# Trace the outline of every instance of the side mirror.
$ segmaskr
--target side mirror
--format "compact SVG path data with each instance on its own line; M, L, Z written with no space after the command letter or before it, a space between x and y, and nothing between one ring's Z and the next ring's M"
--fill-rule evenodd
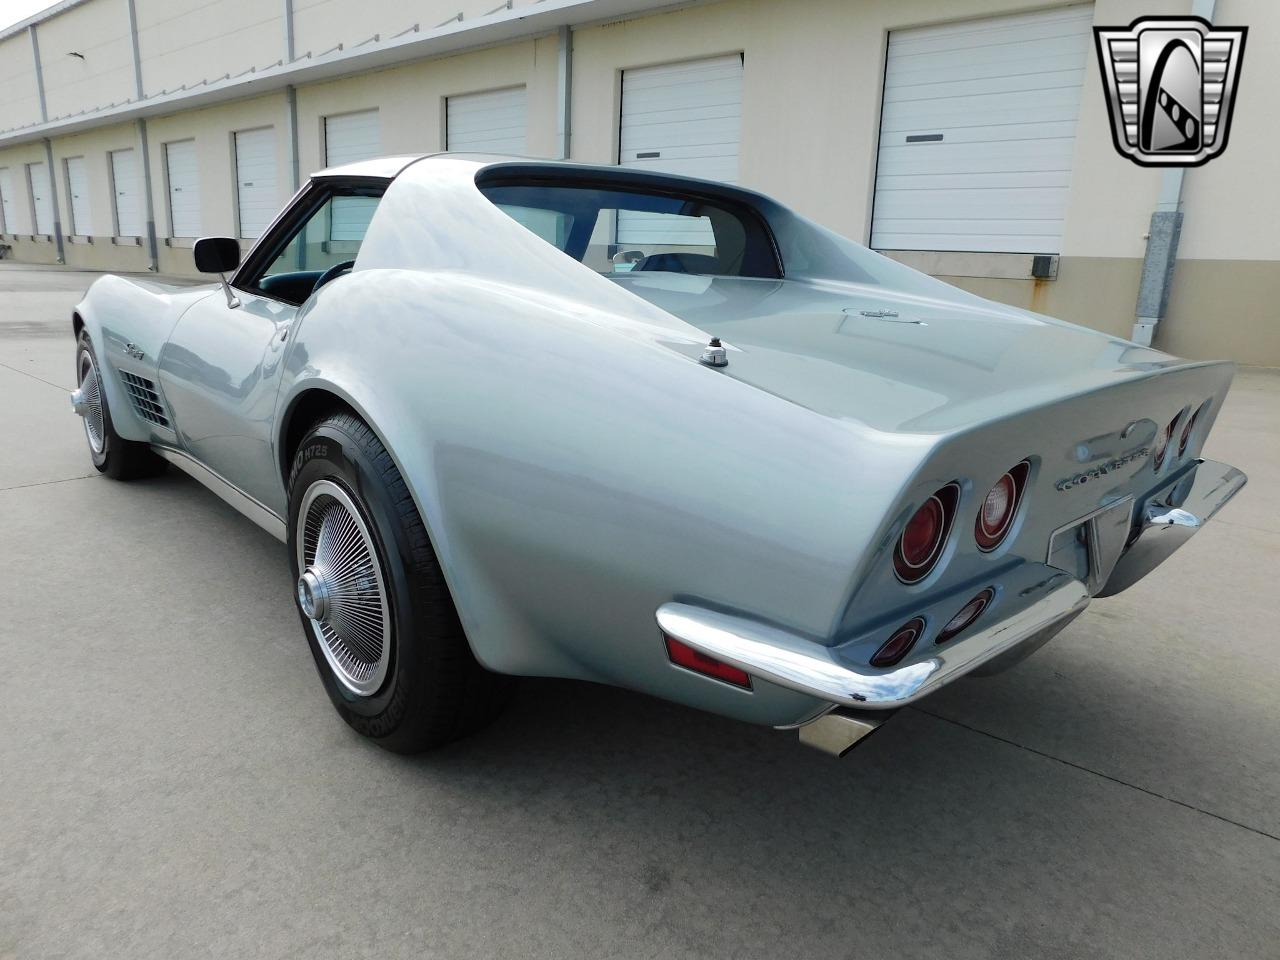
M219 274L228 307L232 309L240 307L240 301L235 295L226 278L226 273L234 270L240 265L240 247L237 239L225 237L208 237L197 239L193 247L193 258L198 272Z
M240 265L240 248L237 240L226 237L204 237L196 240L193 249L193 255L196 268L201 273L226 273L234 270Z

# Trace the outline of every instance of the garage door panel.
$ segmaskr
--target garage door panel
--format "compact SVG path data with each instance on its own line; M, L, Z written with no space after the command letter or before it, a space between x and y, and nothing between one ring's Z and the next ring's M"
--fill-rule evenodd
M891 32L889 39L871 244L882 249L988 250L994 252L1057 252L1063 227L1086 61L1091 42L1092 6ZM911 135L940 135L942 140L907 142Z
M136 156L132 149L111 151L110 161L115 217L116 236L137 237L143 234L140 178L138 174Z
M35 233L42 235L51 235L53 231L52 187L47 166L43 162L28 164L28 177L35 215Z
M195 140L171 142L165 146L166 165L169 195L170 237L192 238L201 236L201 194Z
M923 145L905 142L906 134L898 135L896 144L892 142L886 145L890 148L899 147L905 153L927 150L943 153L953 150L959 145L1058 141L1064 145L1065 155L1069 157L1073 148L1076 123L1068 121L1053 123L1036 123L1030 122L989 125L960 128L936 126L920 129L929 134L943 134L944 140Z
M278 207L277 180L276 134L273 127L254 130L236 132L235 137L235 150L240 237L248 239L258 239L274 218Z
M743 66L740 55L623 71L619 161L622 166L731 183L736 182L739 174ZM663 243L694 248L709 247L715 243L709 223L701 221L681 221L656 215L623 211L617 219L617 242L646 246Z
M1084 67L1074 70L1024 74L1016 77L1002 77L967 80L945 80L929 83L919 83L893 91L885 97L885 103L897 103L923 100L935 102L940 100L1008 94L1012 85L1020 92L1025 93L1061 89L1079 89L1083 81Z
M901 190L914 190L924 192L936 190L989 189L1028 188L1033 189L1051 189L1069 186L1069 171L1052 170L1048 171L993 172L984 170L976 173L960 174L918 175L899 176L895 175L883 176L878 179L879 190L885 192Z
M12 172L9 168L0 169L0 231L11 234L19 233L16 217L16 206L14 198L14 184Z
M741 76L738 68L734 67L735 74L727 70L717 71L714 75L692 74L686 78L658 84L644 85L628 80L625 94L633 100L628 106L628 111L633 107L640 112L670 105L673 96L678 97L686 93L691 85L697 85L696 96L699 102L720 103L740 103Z
M447 149L457 151L487 152L520 155L527 154L527 90L523 87L454 96L449 97L446 102L446 137Z
M65 165L71 220L71 234L76 235L93 236L93 229L89 197L89 188L87 168L83 157L66 158Z
M897 104L887 105L882 120L881 133L932 132L943 129L955 130L967 126L997 126L1005 124L1033 122L1075 122L1079 109L1079 98L1064 93L1048 97L1038 106L1033 103L1034 97L1029 95L1025 100L1008 97L999 98L996 104L989 103L992 98L973 99L966 103L949 103L943 106ZM957 115L963 113L966 122L962 125L958 124Z
M1081 43L1075 36L1019 43L1016 48L1007 46L898 57L886 67L886 78L905 85L929 81L941 72L959 79L976 79L986 77L1013 77L1035 72L1042 68L1048 71L1078 69Z
M627 90L634 94L640 94L647 90L666 88L686 89L689 84L696 84L701 88L718 80L727 80L732 85L740 80L742 60L739 55L734 54L704 60L658 65L649 67L631 68L625 71Z
M1041 188L1035 191L1035 200L1028 200L1026 191L983 189L952 190L948 202L948 211L966 219L982 216L993 207L1017 210L1021 218L1051 220L1062 216L1067 203L1068 187L1063 186L1052 188ZM936 216L937 206L935 191L912 190L886 191L882 194L880 212L886 220L913 218L928 218Z
M895 42L903 56L934 54L950 51L981 51L987 47L1020 46L1028 42L1075 34L1080 29L1093 25L1093 5L1082 4L1068 9L1011 17L984 18L957 24L947 24L901 31Z
M381 153L379 115L377 110L327 117L324 122L325 134L325 162L327 167L334 167L377 157Z

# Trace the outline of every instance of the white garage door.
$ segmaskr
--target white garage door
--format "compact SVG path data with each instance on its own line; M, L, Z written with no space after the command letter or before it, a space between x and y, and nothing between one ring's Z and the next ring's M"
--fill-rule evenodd
M240 237L252 239L259 237L275 216L279 203L276 191L276 169L275 132L272 127L235 133L235 149Z
M1052 253L1060 251L1084 73L1091 43L1092 5L894 32L889 37L873 217L872 246L879 249L901 249Z
M28 175L35 217L35 233L42 235L52 235L53 229L52 187L50 181L48 169L44 163L27 164Z
M201 194L195 140L186 140L166 144L165 149L169 193L171 237L193 238L201 236Z
M457 151L523 155L527 153L527 99L525 87L448 97L446 105L446 150Z
M620 143L620 162L623 166L644 168L728 182L737 181L740 142L743 60L736 54L725 57L623 71Z
M377 157L381 150L378 112L375 110L325 118L326 166L331 167ZM363 239L377 205L373 198L336 198L331 206L330 241L358 243Z
M89 198L88 177L84 157L66 158L65 164L71 220L70 231L72 235L93 236Z
M11 172L8 168L0 169L0 232L11 234L17 233L13 195L13 181Z
M116 222L116 235L122 237L140 237L143 232L142 211L140 186L135 153L132 149L111 151L110 158Z
M379 113L375 110L325 118L326 167L332 167L376 157L380 152Z
M623 166L666 172L732 183L738 179L741 130L743 61L739 54L715 58L623 71L619 162ZM657 243L700 246L712 243L709 227L692 220L674 222L674 218L632 212L620 214L617 232L618 243L652 244Z

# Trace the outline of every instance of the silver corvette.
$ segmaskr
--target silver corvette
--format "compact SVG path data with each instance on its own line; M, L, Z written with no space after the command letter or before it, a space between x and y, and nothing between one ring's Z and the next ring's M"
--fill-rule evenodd
M393 751L421 750L475 730L500 707L512 675L552 675L619 685L757 724L799 729L802 741L840 755L905 705L966 674L1001 670L1040 646L1083 611L1091 598L1120 592L1161 563L1245 484L1237 469L1197 458L1233 378L1230 364L1190 362L1080 327L979 299L870 252L754 192L692 179L616 168L456 155L366 161L314 175L242 260L237 240L205 237L194 246L196 265L222 282L193 288L108 276L95 282L73 314L79 388L71 395L97 469L123 481L179 466L287 544L300 619L328 696L351 727Z

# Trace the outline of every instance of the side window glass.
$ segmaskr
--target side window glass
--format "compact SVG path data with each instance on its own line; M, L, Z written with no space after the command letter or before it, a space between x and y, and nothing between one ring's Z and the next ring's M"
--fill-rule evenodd
M289 275L322 273L332 267L355 259L380 200L376 195L344 195L330 196L308 219L273 260L266 267L257 285L264 290L273 292L283 289L282 283Z

